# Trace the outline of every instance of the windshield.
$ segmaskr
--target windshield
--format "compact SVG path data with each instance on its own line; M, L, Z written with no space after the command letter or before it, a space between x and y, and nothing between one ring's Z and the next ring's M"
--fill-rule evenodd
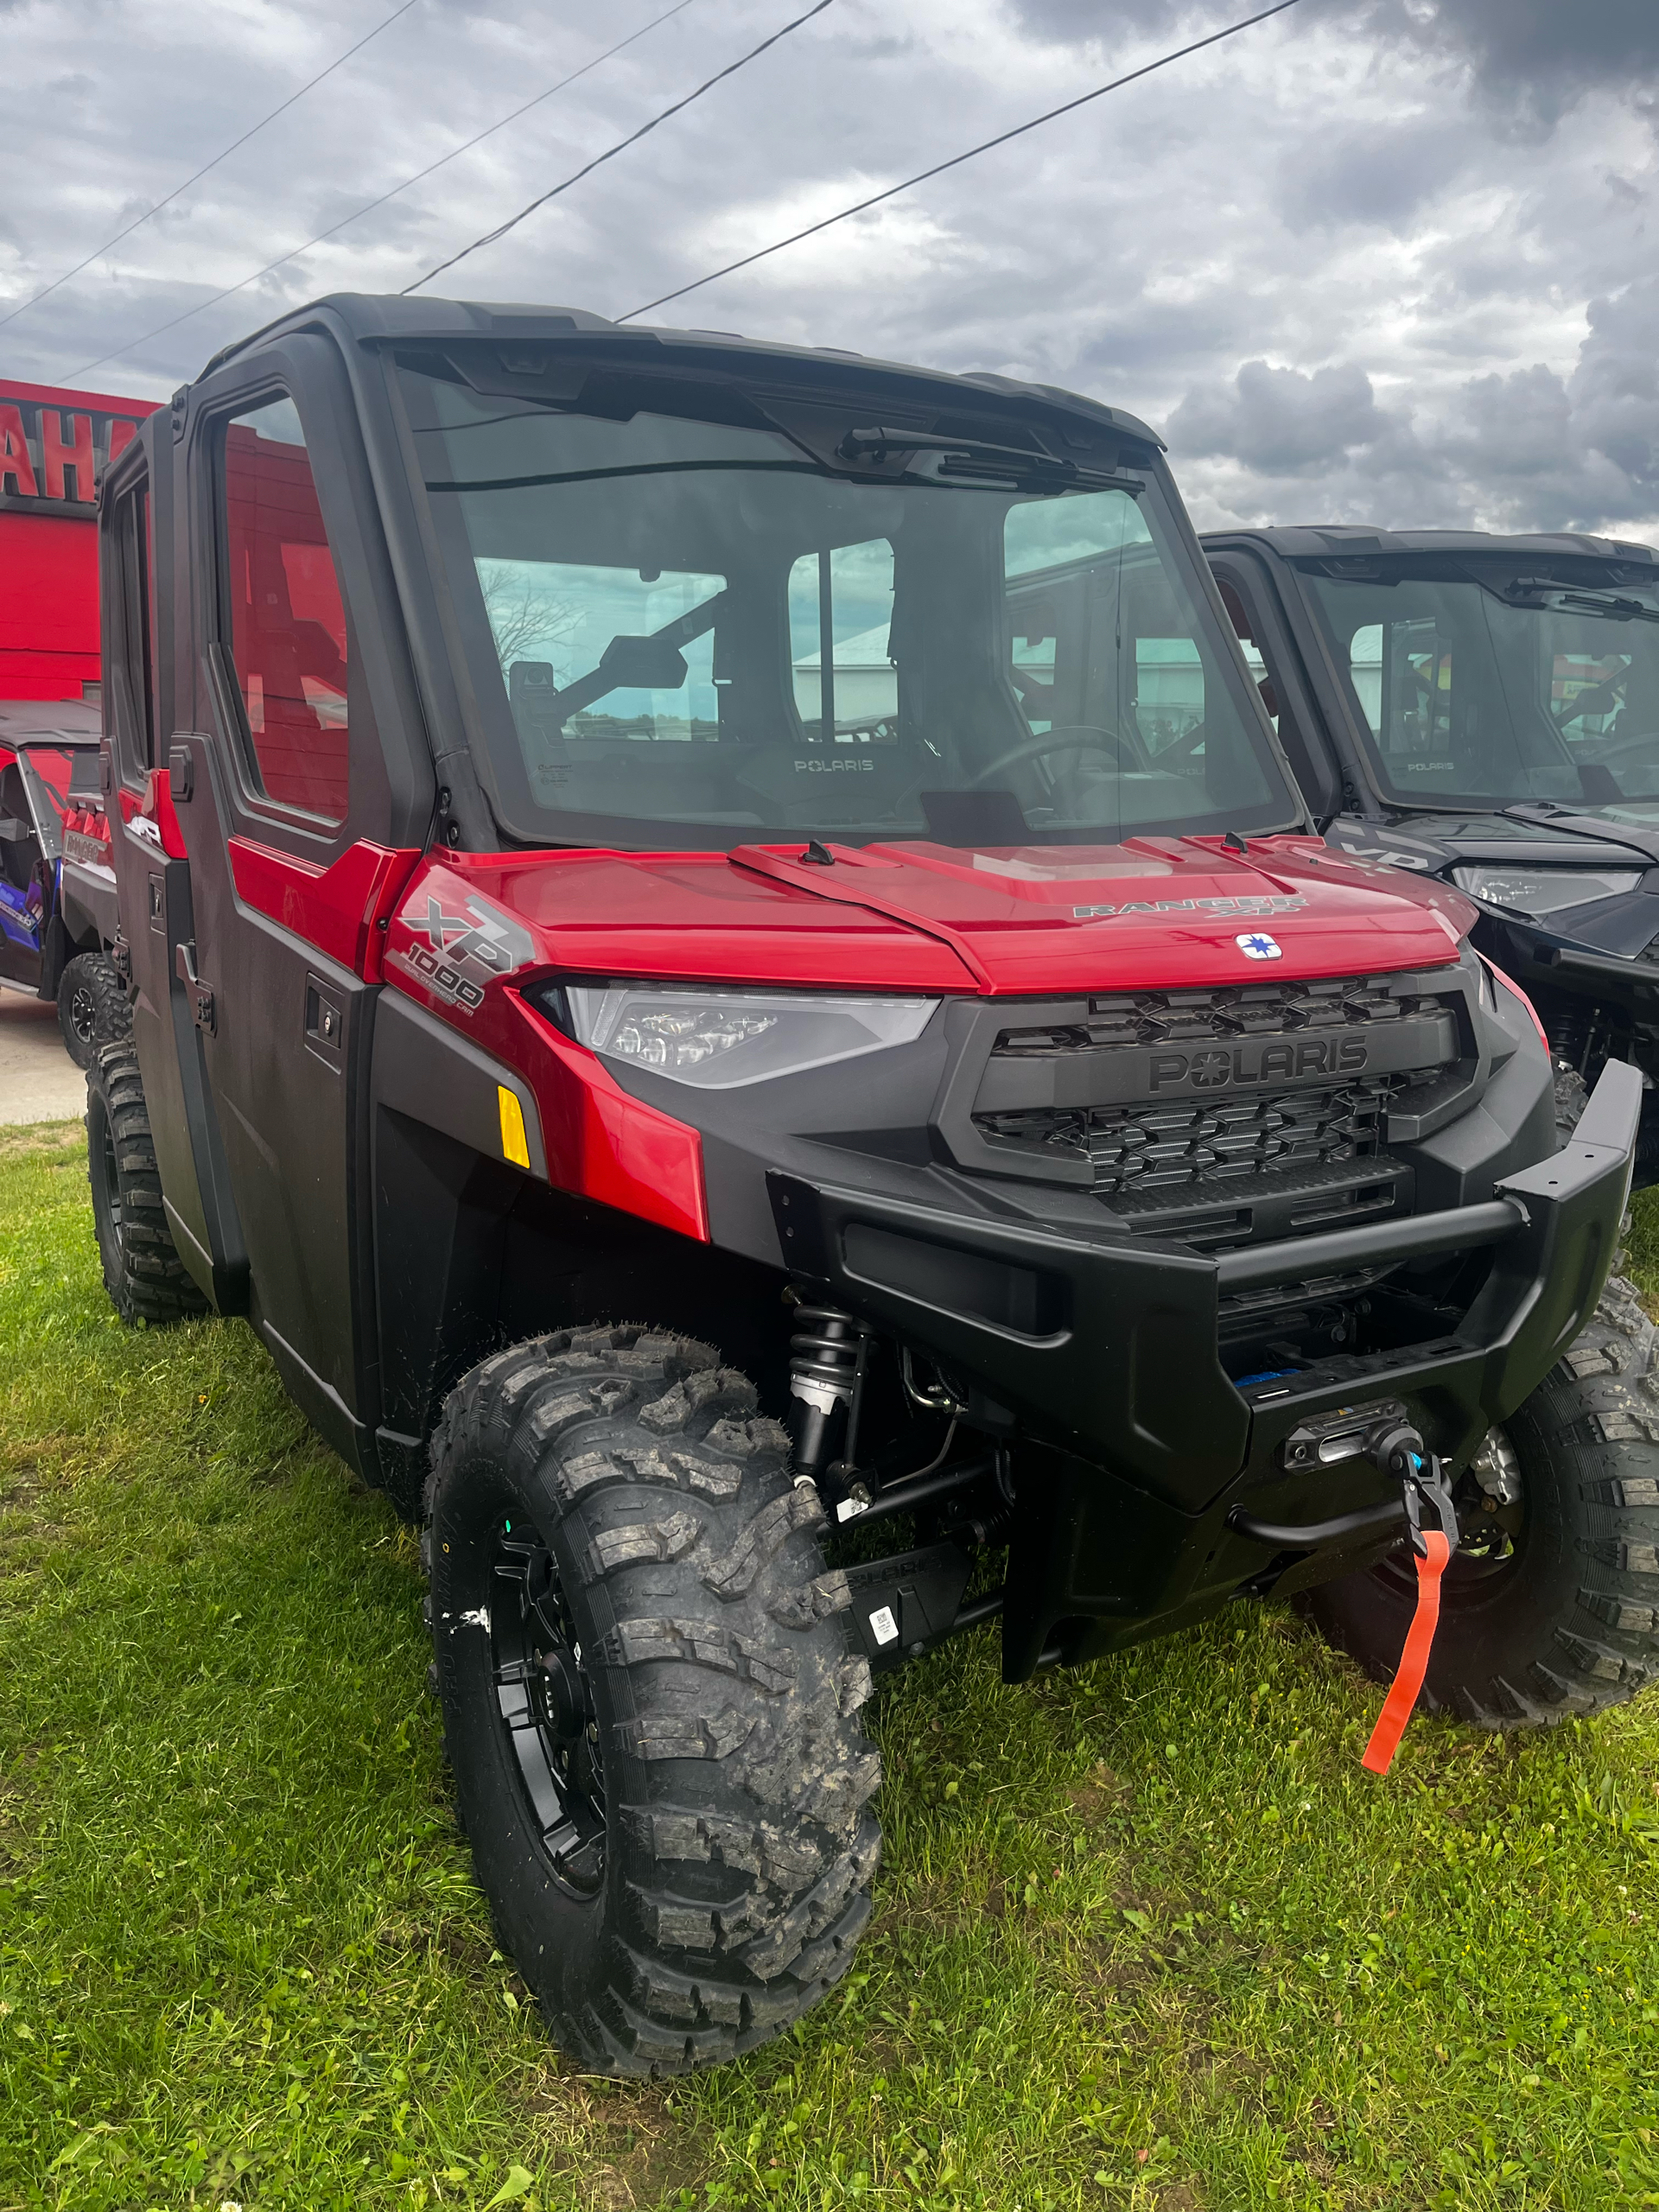
M1550 802L1581 809L1659 799L1659 595L1653 583L1565 584L1516 571L1493 580L1402 575L1377 582L1304 574L1304 583L1351 689L1386 789L1408 805Z
M1039 491L948 480L949 454L902 451L881 476L836 477L782 431L699 420L671 395L621 421L482 393L404 365L401 372L416 446L470 659L500 804L513 832L538 842L715 848L802 834L852 841L920 836L957 844L1115 841L1126 831L1264 830L1295 820L1297 805L1250 700L1242 669L1169 526L1155 481Z

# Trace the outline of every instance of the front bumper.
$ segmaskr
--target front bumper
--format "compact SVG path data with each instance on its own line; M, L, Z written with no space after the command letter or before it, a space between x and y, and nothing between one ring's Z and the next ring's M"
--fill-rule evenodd
M1293 1427L1338 1408L1403 1399L1432 1447L1453 1467L1467 1463L1489 1427L1515 1412L1586 1324L1610 1269L1627 1195L1643 1084L1634 1068L1610 1062L1571 1141L1558 1154L1500 1183L1491 1202L1206 1255L955 1214L849 1186L773 1173L767 1179L780 1238L791 1268L822 1281L836 1301L927 1353L971 1385L975 1421L1021 1436L1027 1446L1004 1629L1005 1672L1019 1680L1057 1632L1072 1658L1200 1616L1273 1563L1225 1523L1235 1503L1274 1522L1314 1521L1378 1501L1383 1481L1363 1463L1287 1474L1280 1451ZM1483 1246L1492 1249L1491 1269L1454 1332L1387 1352L1342 1357L1253 1384L1234 1384L1218 1352L1222 1300L1257 1287L1338 1277L1342 1271ZM1279 1569L1279 1586L1322 1578L1332 1564L1325 1558Z

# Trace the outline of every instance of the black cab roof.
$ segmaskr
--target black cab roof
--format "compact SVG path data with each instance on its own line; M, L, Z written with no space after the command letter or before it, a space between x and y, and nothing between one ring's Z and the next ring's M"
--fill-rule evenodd
M1659 553L1646 544L1581 533L1529 533L1503 535L1458 529L1388 530L1361 524L1304 524L1264 528L1243 526L1200 533L1200 543L1208 550L1224 544L1254 543L1288 559L1409 556L1486 557L1535 559L1576 558L1659 566Z
M308 328L328 327L340 338L364 344L438 345L464 340L537 343L590 337L690 365L695 360L735 369L740 360L823 371L832 366L844 378L873 389L896 378L958 391L963 387L1007 400L1071 413L1161 450L1163 442L1147 424L1134 415L1064 388L983 372L956 372L913 364L894 363L838 348L794 346L718 330L663 328L613 321L585 309L559 305L485 302L340 292L295 309L214 354L203 375L275 338Z

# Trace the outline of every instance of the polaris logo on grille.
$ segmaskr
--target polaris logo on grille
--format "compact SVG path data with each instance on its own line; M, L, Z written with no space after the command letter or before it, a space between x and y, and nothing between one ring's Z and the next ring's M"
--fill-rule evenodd
M1154 1092L1173 1088L1215 1090L1237 1083L1256 1083L1317 1075L1351 1075L1365 1070L1369 1057L1367 1043L1359 1037L1312 1038L1258 1045L1204 1047L1190 1053L1171 1050L1151 1055L1148 1082Z

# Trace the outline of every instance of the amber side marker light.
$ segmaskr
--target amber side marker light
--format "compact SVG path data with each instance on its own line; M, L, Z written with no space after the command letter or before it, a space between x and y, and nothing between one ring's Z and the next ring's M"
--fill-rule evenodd
M502 1151L505 1160L528 1171L531 1164L525 1125L522 1108L517 1096L505 1086L498 1084L498 1091Z

